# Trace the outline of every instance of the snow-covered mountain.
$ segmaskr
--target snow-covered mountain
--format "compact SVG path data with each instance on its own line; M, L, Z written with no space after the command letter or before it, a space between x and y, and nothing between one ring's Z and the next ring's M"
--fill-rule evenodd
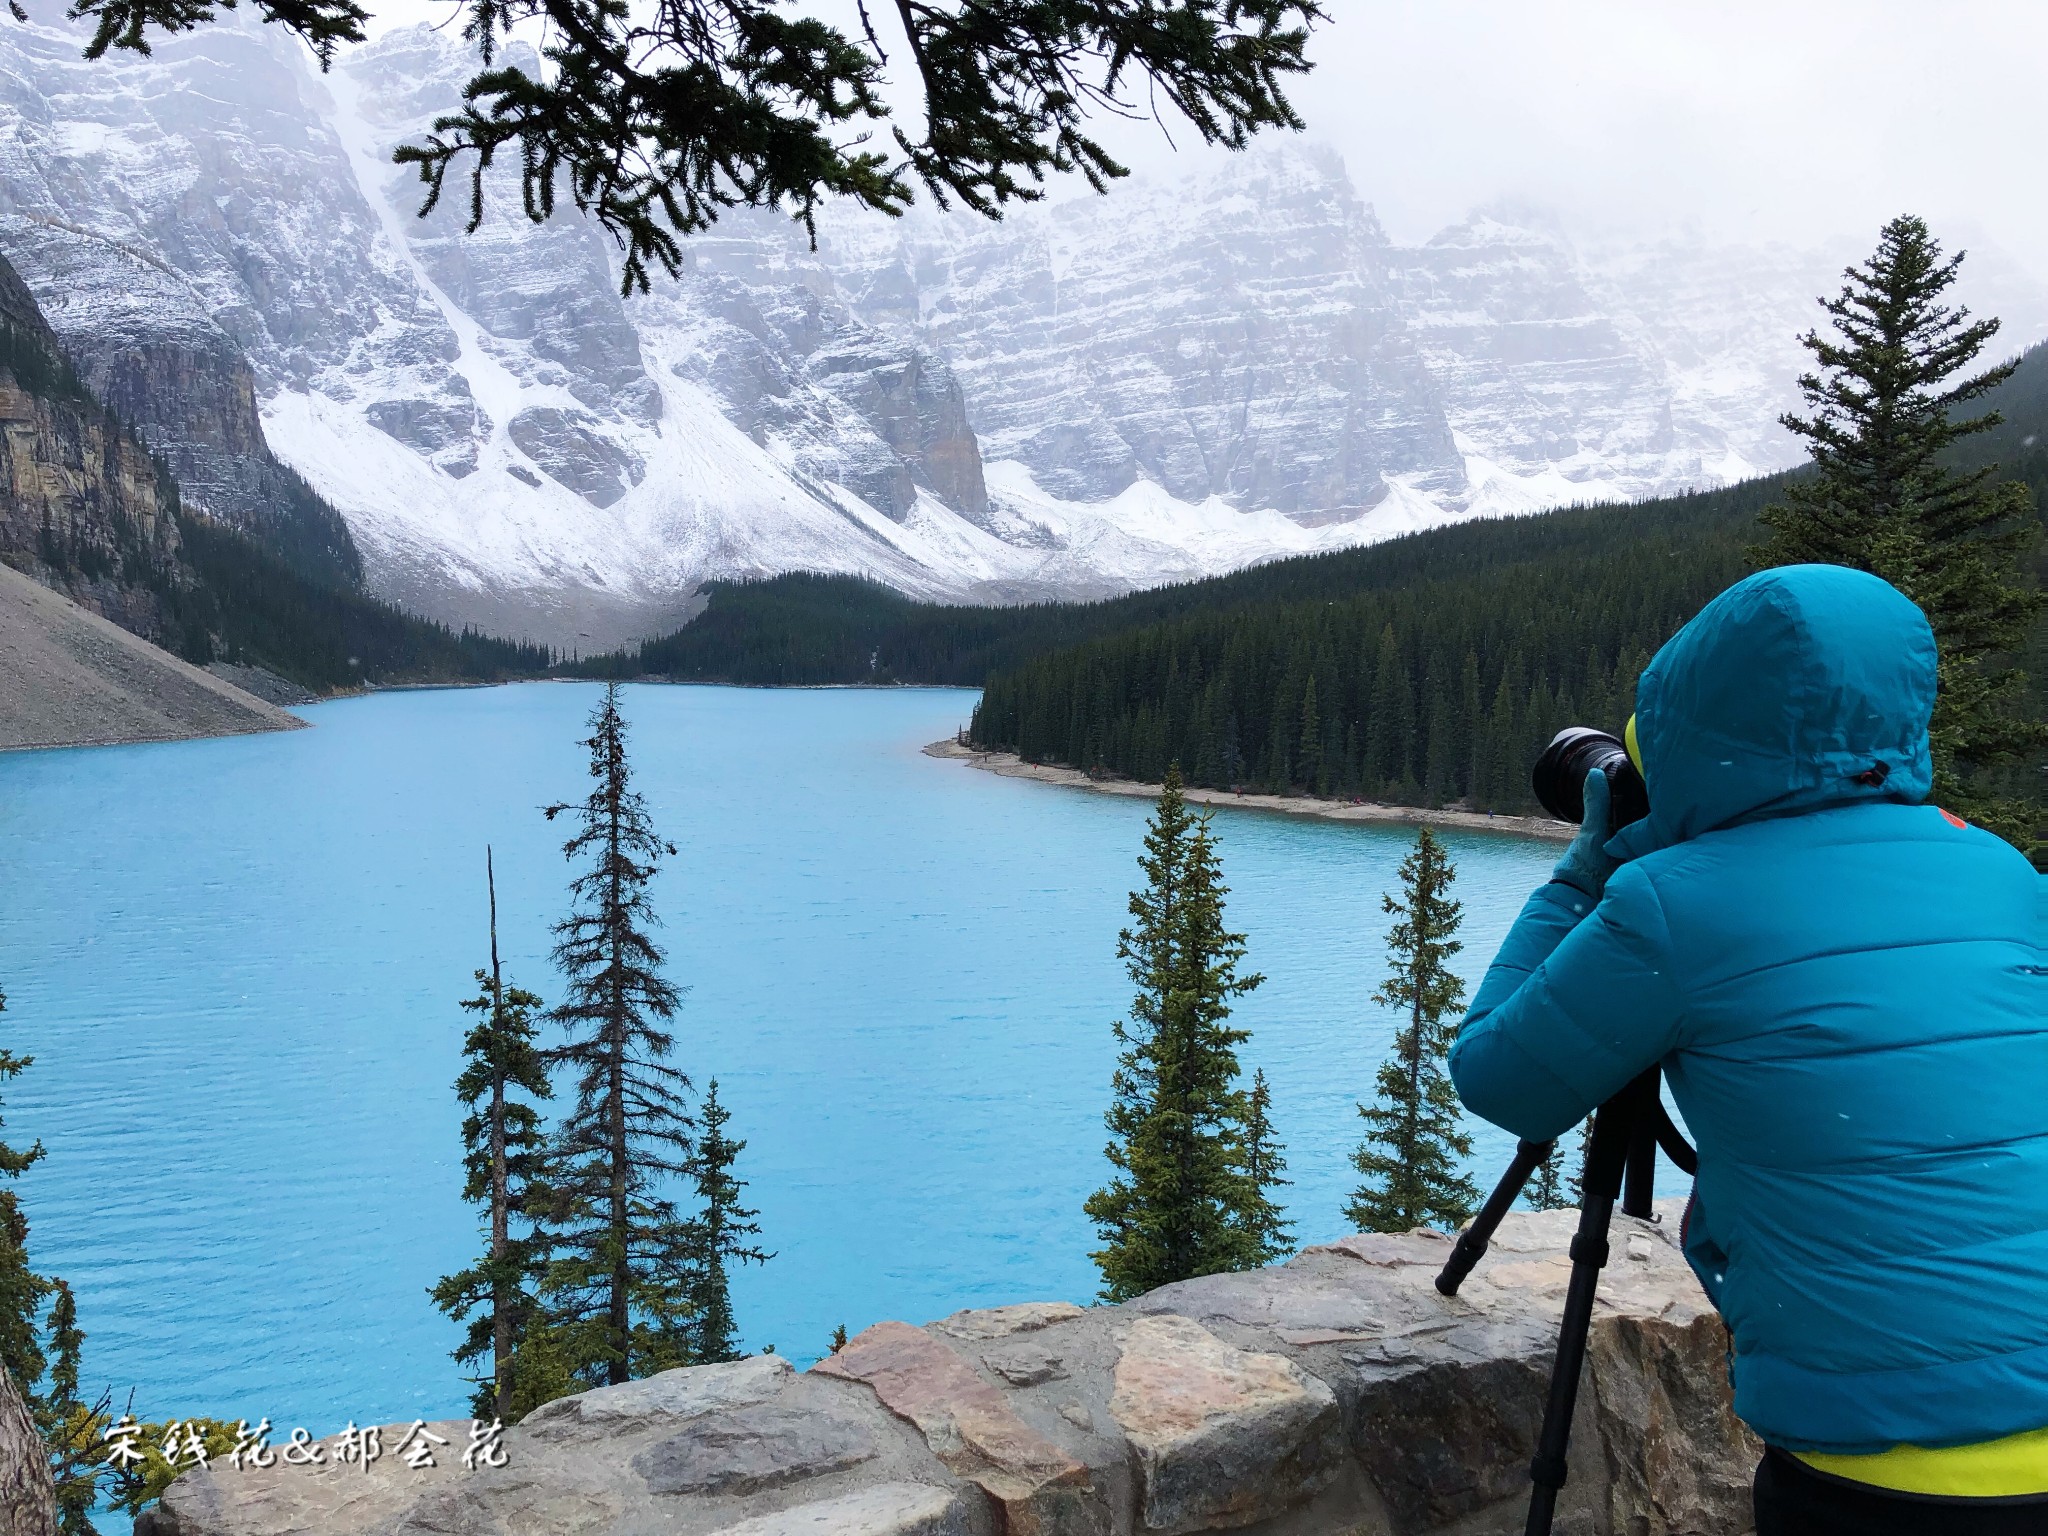
M704 579L799 569L866 573L914 595L992 600L1104 593L1387 536L1463 517L1711 484L1787 464L1796 455L1774 418L1790 403L1799 331L1844 255L1680 245L1582 251L1535 215L1482 214L1417 247L1390 242L1331 154L1282 143L1170 180L1027 210L995 226L962 217L829 217L816 250L786 220L743 214L690 243L687 270L623 301L609 244L572 214L535 226L499 184L478 233L463 234L464 198L418 220L418 185L388 155L452 102L474 63L456 38L412 28L346 55L324 78L281 30L228 21L161 44L153 58L82 63L75 31L39 25L0 28L0 241L91 378L150 397L144 425L185 477L188 500L248 522L272 451L343 512L376 589L437 616L588 647L666 627ZM1998 297L2031 340L2048 306L2017 278Z

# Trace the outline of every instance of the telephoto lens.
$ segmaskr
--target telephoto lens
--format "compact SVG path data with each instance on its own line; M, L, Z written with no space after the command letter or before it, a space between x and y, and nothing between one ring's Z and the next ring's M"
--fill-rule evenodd
M1584 816L1584 783L1589 772L1605 772L1609 786L1610 830L1617 830L1649 814L1647 787L1621 740L1610 733L1578 725L1560 731L1537 760L1532 770L1532 788L1539 803L1550 816L1567 823L1581 823Z

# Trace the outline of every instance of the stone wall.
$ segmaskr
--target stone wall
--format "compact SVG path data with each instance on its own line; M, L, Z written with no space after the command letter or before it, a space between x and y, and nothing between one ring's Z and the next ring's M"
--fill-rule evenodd
M189 1473L138 1526L138 1536L605 1536L1170 1536L1229 1529L1283 1536L1484 1536L1521 1531L1527 1476L1566 1279L1572 1212L1514 1216L1459 1298L1440 1298L1430 1283L1450 1245L1438 1233L1353 1237L1267 1270L1187 1281L1113 1308L1041 1303L959 1313L926 1327L881 1322L805 1373L774 1356L686 1370L557 1401L503 1435L504 1466L464 1470L467 1420L434 1425L436 1466L412 1468L395 1452L408 1427L386 1426L375 1464ZM1660 1224L1617 1218L1613 1259L1603 1284L1557 1530L1617 1536L1747 1532L1749 1477L1759 1448L1729 1410L1723 1330L1675 1249L1675 1210Z

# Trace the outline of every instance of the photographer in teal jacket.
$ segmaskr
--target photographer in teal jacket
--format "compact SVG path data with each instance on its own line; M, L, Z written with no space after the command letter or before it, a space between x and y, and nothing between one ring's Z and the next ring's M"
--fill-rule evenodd
M1885 581L1847 568L1809 565L1770 570L1728 588L1665 646L1642 675L1630 742L1649 789L1650 815L1608 838L1605 777L1588 776L1586 824L1550 882L1532 896L1485 978L1450 1057L1451 1076L1470 1110L1526 1140L1556 1139L1650 1065L1660 1063L1700 1158L1683 1237L1686 1256L1731 1330L1735 1409L1769 1446L1756 1486L1759 1533L2048 1531L2048 980L2042 879L2011 845L1930 804L1929 725L1936 687L1936 642L1920 610Z

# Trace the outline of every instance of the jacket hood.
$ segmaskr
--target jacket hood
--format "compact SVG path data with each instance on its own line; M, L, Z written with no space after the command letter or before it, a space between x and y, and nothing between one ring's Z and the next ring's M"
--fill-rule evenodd
M1932 773L1928 729L1936 691L1936 643L1924 615L1904 594L1876 576L1841 566L1796 564L1752 575L1721 593L1658 652L1638 684L1636 726L1651 808L1647 818L1621 831L1608 847L1622 857L1635 857L1741 821L1872 801L1919 803L1930 792Z

